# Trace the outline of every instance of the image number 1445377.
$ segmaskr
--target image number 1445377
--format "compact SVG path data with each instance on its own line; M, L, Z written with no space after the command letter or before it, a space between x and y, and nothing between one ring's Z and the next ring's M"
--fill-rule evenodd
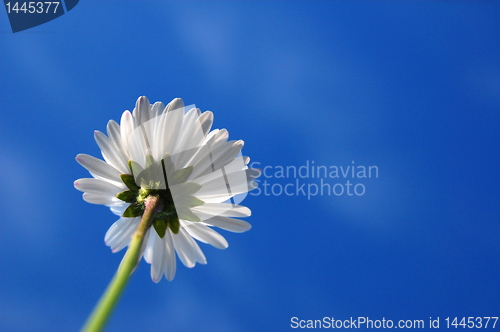
M8 16L12 31L14 33L26 30L53 20L63 15L75 7L79 0L46 1L4 1L5 8Z

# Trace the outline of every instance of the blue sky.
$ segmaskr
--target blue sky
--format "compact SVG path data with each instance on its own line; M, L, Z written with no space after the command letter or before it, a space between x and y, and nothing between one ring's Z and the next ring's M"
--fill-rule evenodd
M225 251L201 245L209 264L189 269L181 265L173 282L152 283L146 262L140 264L109 324L109 331L222 331L291 330L291 318L308 319L366 317L373 319L409 320L454 317L499 316L500 198L499 190L500 106L500 6L497 2L297 1L192 2L130 1L81 1L71 12L40 26L13 35L5 12L0 14L0 108L3 116L0 122L0 206L3 214L0 226L0 331L78 331L116 269L124 251L113 255L102 239L116 217L105 207L86 204L72 182L89 174L73 159L79 152L101 157L92 130L104 131L108 119L118 120L125 109L132 109L138 96L168 102L177 96L215 114L214 128L227 128L231 139L245 140L243 152L273 175L278 166L299 168L307 163L326 166L378 166L378 178L294 178L260 177L276 193L290 183L289 194L249 195L243 203L252 209L252 230L242 235L221 231L230 244ZM312 190L323 183L344 186L347 180L366 189L363 195L302 195L296 183Z

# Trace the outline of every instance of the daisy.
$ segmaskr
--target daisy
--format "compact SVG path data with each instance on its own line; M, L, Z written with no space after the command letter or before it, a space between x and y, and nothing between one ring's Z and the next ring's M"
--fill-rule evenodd
M238 205L249 191L258 186L253 180L261 175L261 170L248 168L249 158L241 155L243 141L228 141L228 132L224 129L211 129L214 115L209 111L202 113L197 108L185 107L182 99L175 99L166 106L160 102L151 105L146 97L140 97L133 112L124 111L119 124L111 119L107 126L107 136L99 131L95 131L95 139L102 152L103 160L81 153L75 158L94 177L80 179L74 182L75 188L83 192L83 199L89 203L105 205L120 217L109 229L105 236L105 242L115 253L128 246L144 212L147 198L153 196L158 197L158 204L150 227L146 232L140 254L151 266L151 279L158 283L164 275L169 282L174 278L176 270L176 254L184 265L191 268L197 263L206 264L206 259L196 240L223 250L228 247L227 240L210 227L216 227L233 232L245 232L251 228L250 224L237 218L250 216L251 212L247 207Z

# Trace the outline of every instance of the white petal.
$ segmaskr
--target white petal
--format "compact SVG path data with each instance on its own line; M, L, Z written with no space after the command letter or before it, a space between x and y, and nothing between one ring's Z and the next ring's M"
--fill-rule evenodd
M96 194L94 193L89 193L87 192L83 194L83 199L87 202L93 204L97 204L110 206L120 204L124 202L120 200L113 196Z
M173 242L174 246L178 256L181 261L185 266L190 268L195 266L196 262L198 262L202 264L206 264L206 259L198 245L188 233L181 227L179 230L178 234L172 234Z
M227 203L207 203L193 208L191 208L191 211L198 215L197 211L199 212L215 216L238 217L246 217L251 215L251 211L247 207L239 205L234 205Z
M215 159L219 156L233 144L222 141L216 142L216 136L211 141L206 144L206 147L204 147L200 150L192 164L194 164L194 169L192 175L189 177L193 179L203 176L216 170L214 163Z
M115 168L109 164L99 159L89 155L84 154L80 154L76 156L76 161L85 168L92 174L108 179L112 180L119 183L122 182L120 176L120 172Z
M221 129L217 132L216 137L216 142L227 142L229 135L228 131L225 129Z
M250 168L252 169L246 169L246 172L248 180L253 180L261 176L262 174L262 170L260 169L254 168Z
M178 256L182 263L187 267L191 268L195 266L196 262L193 256L191 248L189 244L185 241L183 236L182 235L181 231L180 230L178 234L174 234L172 235L173 241L174 246Z
M194 178L200 174L211 165L212 157L212 153L214 150L215 140L215 136L210 133L205 139L201 147L197 149L190 159L187 161L185 166L194 166L194 171L190 178Z
M200 177L188 180L203 186L195 195L198 198L207 203L221 203L237 195L246 193L254 188L248 183L249 174L247 170L242 157L238 157L224 167ZM250 173L252 177L259 172L258 171Z
M130 159L139 164L143 168L147 168L145 163L147 154L151 153L149 149L150 145L149 144L147 135L145 130L145 126L139 126L134 129L130 134L128 143L129 153Z
M248 169L247 165L246 167L246 162L245 157L241 156L239 156L232 160L231 162L224 166L224 168L225 172L229 174L230 173L242 170Z
M217 129L216 129L206 135L206 136L201 144L200 148L198 148L196 152L186 164L186 168L188 166L194 166L206 158L211 158L211 153L214 147L214 145L216 141L216 136L219 130Z
M110 164L116 168L125 175L128 171L127 161L125 158L116 148L113 142L105 135L99 131L95 131L95 139L102 152L103 157L106 161L106 162Z
M130 225L118 236L108 244L111 248L112 252L115 253L121 250L130 244L131 240L131 238L137 228L139 221L136 222L132 221Z
M163 112L159 117L156 130L155 133L153 153L153 156L155 160L161 160L166 153L165 149L166 143L164 138L165 134L166 122L168 119L168 112Z
M103 195L114 196L119 193L125 190L123 187L120 187L105 180L101 179L88 178L84 178L75 181L74 184L75 188L80 191L85 192L93 193Z
M246 197L248 192L256 188L258 185L257 183L252 181L253 182L244 183L237 187L231 185L231 191L222 189L216 192L210 193L196 193L194 196L199 199L206 203L226 203L229 199L231 203L238 204ZM234 198L235 200L230 200Z
M157 133L159 129L159 125L162 118L162 114L164 109L165 109L165 105L161 102L157 102L151 107L152 118L147 122L147 126L145 128L148 132L148 136L150 143L151 153L155 160L160 160L163 155L159 157L159 149L161 142Z
M247 222L239 219L235 219L227 217L215 216L209 219L203 220L203 223L233 232L238 233L247 231L251 229L251 225Z
M176 169L184 167L187 161L195 154L197 150L202 144L205 138L205 134L199 121L200 111L199 109L193 108L183 117L183 122L173 155L172 155Z
M199 184L203 186L203 184L218 178L223 178L224 175L221 169L219 169L201 176L190 179L189 178L189 182L193 182ZM193 169L193 174L196 169L196 167L194 171Z
M110 210L115 214L119 216L122 216L127 207L131 204L123 202L120 204L116 204L112 206L110 206Z
M152 244L151 271L151 276L152 280L156 283L160 281L163 274L164 268L163 263L164 265L165 245L163 239L160 238L154 228L150 233L149 240Z
M135 128L136 128L147 121L150 120L151 116L151 106L149 101L147 97L143 96L140 96L136 102L136 106L133 112L133 113L135 120Z
M128 150L128 144L130 136L130 135L134 129L134 122L132 114L128 111L124 111L122 115L120 122L120 130L122 142L122 146L127 153L129 153Z
M158 104L153 112L152 105L149 104L149 100L143 96L138 99L133 113L135 121L134 122L134 131L129 135L128 142L128 146L130 159L138 163L145 168L145 156L152 155L152 151L154 140L154 134L157 119L152 114L157 111Z
M225 238L215 231L204 225L200 223L196 223L181 221L184 225L184 229L193 237L199 241L210 244L215 247L219 249L224 249L228 247L228 244Z
M182 99L180 98L175 98L166 106L165 111L166 112L170 112L179 109L184 109L184 103Z
M249 183L248 181L248 186L249 190L247 191L251 191L257 188L258 187L258 183L254 181L250 181Z
M215 169L217 169L226 165L232 161L234 159L240 154L241 150L243 147L244 143L242 140L238 140L232 144L230 148L225 151L219 157L213 161Z
M126 153L122 143L121 132L119 124L114 121L115 120L110 120L107 126L107 130L108 136L124 159L128 159L128 154Z
M134 232L137 227L140 218L121 218L117 221L110 227L105 236L105 241L106 245L110 246L114 253L122 249L130 243L131 236Z
M121 232L133 221L132 218L121 218L111 225L111 226L108 230L105 235L105 243L108 244L110 240L116 236L119 232Z
M245 162L244 158L240 156L236 158L228 164L223 167L224 173L228 174L243 170L247 168L244 162ZM202 185L207 182L219 177L223 177L222 168L219 169L199 177L190 177L190 182L194 182ZM198 166L195 166L195 170L196 168Z
M175 250L170 229L167 229L163 240L165 245L164 260L164 273L166 277L169 281L173 280L176 272L176 263Z
M199 122L205 135L206 135L209 133L212 126L214 117L212 112L208 111L205 111L199 118Z
M223 166L228 164L235 159L240 152L243 145L243 141L232 141L226 142L222 140L214 143L210 148L209 158L205 158L199 161L199 162L195 167L193 174L190 178L194 178L205 175L218 169Z
M219 129L215 129L211 131L206 135L205 139L206 140L202 143L205 144L210 140L213 138L215 139L216 136L220 130Z
M162 142L160 149L162 158L165 153L172 155L177 141L179 133L181 129L184 112L184 108L177 108L167 112L164 122L157 128L158 142Z
M153 258L153 253L154 237L153 239L154 234L152 233L156 233L156 231L154 232L150 232L149 236L147 238L146 237L144 241L147 242L143 255L144 260L149 264L151 264Z
M157 117L161 115L165 108L165 106L163 102L158 101L154 103L151 109L151 112L153 117Z
M231 197L235 195L248 192L249 190L247 183L247 176L245 170L241 170L243 171L239 171L227 174L221 172L222 176L214 179L203 184L201 189L196 193L196 197L198 197L203 200L204 196L210 197L223 195L227 195Z

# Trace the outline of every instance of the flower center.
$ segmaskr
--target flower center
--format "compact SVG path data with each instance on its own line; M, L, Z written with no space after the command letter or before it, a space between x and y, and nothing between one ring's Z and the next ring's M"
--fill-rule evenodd
M142 216L145 210L145 202L149 196L155 196L159 198L159 203L160 211L156 212L152 224L159 236L163 238L168 227L176 235L179 231L180 225L179 218L195 222L200 222L199 217L192 212L189 208L204 204L204 202L193 196L201 187L199 184L186 182L193 170L192 166L176 170L168 154L159 163L155 163L152 159L149 160L148 165L145 169L132 161L129 161L129 167L132 174L124 174L120 175L123 182L129 190L124 191L116 195L117 198L130 204L124 212L122 217L131 218ZM182 205L178 205L180 201Z
M159 236L163 238L168 227L176 235L179 231L180 225L179 220L172 195L167 181L153 181L154 177L150 177L151 174L143 174L151 171L147 168L138 176L137 180L142 182L140 187L137 183L136 180L132 174L125 174L119 175L124 183L130 189L117 194L116 197L121 200L130 204L121 216L127 218L141 217L145 210L145 202L148 197L156 195L159 199L159 204L160 210L155 215L152 224ZM164 189L151 189L153 188L166 188ZM129 166L132 164L129 161Z

